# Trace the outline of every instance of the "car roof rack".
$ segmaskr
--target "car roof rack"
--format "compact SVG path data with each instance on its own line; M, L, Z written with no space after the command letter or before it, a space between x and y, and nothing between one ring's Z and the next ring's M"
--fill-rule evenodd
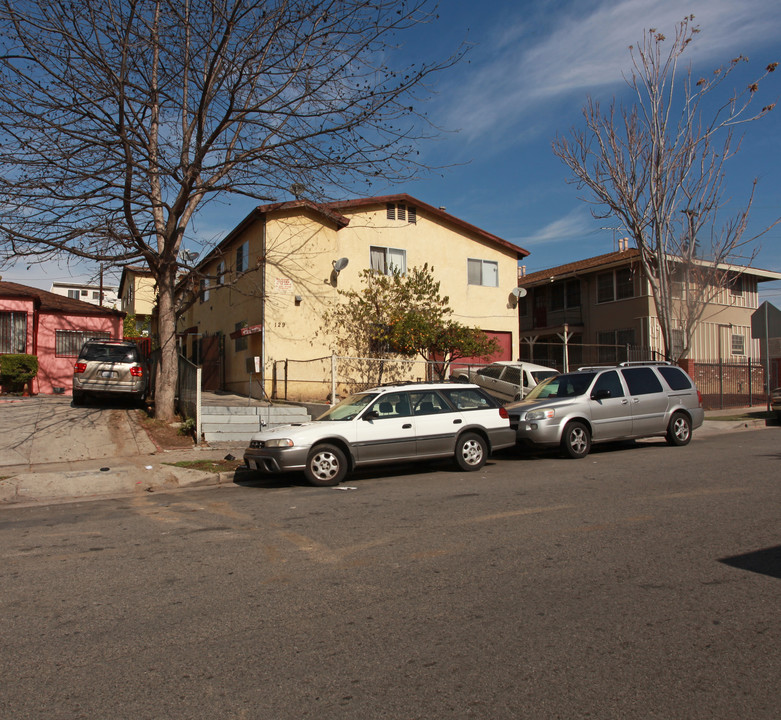
M619 364L619 367L646 366L663 366L672 365L671 361L626 361Z

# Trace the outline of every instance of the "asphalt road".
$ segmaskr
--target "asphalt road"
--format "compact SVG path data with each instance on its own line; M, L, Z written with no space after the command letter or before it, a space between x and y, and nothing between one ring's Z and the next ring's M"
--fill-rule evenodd
M776 719L781 705L781 448L779 427L696 439L686 448L670 448L658 440L594 452L581 462L508 453L476 474L455 472L446 465L394 469L384 476L356 475L339 489L254 481L241 486L44 507L4 508L0 513L0 718L259 718L265 719L332 718L611 718Z

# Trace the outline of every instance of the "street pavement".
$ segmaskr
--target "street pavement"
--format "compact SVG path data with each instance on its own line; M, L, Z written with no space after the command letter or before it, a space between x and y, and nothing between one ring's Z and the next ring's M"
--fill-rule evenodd
M36 396L28 398L0 399L0 505L63 502L150 492L166 492L187 487L229 484L234 481L234 473L216 473L176 467L172 464L184 460L219 460L230 454L240 459L244 446L194 447L190 449L166 450L158 448L139 423L134 412L115 406L72 407L70 396ZM718 433L743 431L765 427L768 421L763 419L735 420L709 420L694 432L693 443L698 437ZM707 412L708 417L730 417L765 409L754 407Z

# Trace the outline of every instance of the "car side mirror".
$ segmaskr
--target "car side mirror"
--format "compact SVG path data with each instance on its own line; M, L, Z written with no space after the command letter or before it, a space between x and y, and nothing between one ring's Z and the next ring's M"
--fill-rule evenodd
M370 421L379 418L379 415L377 411L372 410L368 412L362 416L362 420L366 421Z
M609 389L600 389L591 394L591 399L599 401L611 397L611 393Z

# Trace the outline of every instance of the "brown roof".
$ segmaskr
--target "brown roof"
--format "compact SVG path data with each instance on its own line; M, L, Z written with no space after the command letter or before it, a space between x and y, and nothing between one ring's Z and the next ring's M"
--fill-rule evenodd
M531 273L519 278L521 286L528 286L568 276L579 274L604 267L622 265L639 259L641 253L635 247L624 251L609 253Z
M10 298L28 300L32 300L36 308L46 312L65 313L75 315L114 315L122 317L126 314L118 310L101 307L79 300L55 294L45 290L8 281L0 281L0 298Z
M491 244L514 252L519 260L529 255L529 251L458 218L440 209L423 202L405 193L323 203L318 203L305 199L262 205L255 208L211 251L199 262L200 267L209 261L232 242L249 224L267 213L292 210L308 211L333 223L339 229L347 226L351 220L340 211L371 206L379 206L391 203L403 203L414 207L481 238Z

